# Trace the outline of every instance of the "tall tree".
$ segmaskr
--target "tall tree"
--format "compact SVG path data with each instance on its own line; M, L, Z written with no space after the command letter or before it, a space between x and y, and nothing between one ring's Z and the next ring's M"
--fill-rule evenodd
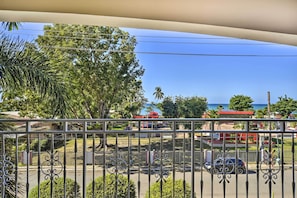
M70 99L72 115L71 117L82 118L104 118L108 117L111 109L124 111L129 109L133 106L143 106L134 104L139 103L143 103L143 94L141 78L144 72L143 67L139 64L134 51L136 44L136 38L118 28L76 25L64 25L56 24L50 25L44 27L44 35L38 37L37 41L39 50L49 59L53 66L52 70L57 72L63 79L64 84L68 87L67 93ZM124 106L128 108L121 108Z
M165 97L161 104L162 115L166 118L176 118L177 116L177 110L176 105L173 99L171 98L173 97Z
M155 97L155 99L160 100L164 97L164 94L161 88L162 87L157 86L155 89L155 92L153 94Z
M252 106L253 101L251 97L243 95L235 95L232 97L231 98L229 102L229 109L239 111L252 110L253 108L253 104Z
M201 117L207 109L207 102L206 98L202 97L196 97L198 96L192 97L188 97L184 98L184 97L179 96L174 98L176 99L174 101L171 97L167 97L163 100L162 105L162 114L164 117L179 118L201 118Z
M274 112L278 112L282 117L287 118L292 112L297 110L297 101L292 98L289 97L288 98L286 94L283 98L282 96L277 99L279 99L276 103L271 105L271 110Z

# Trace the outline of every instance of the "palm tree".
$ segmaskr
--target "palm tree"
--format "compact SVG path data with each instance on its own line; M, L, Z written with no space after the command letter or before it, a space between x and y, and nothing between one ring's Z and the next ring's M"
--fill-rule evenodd
M49 63L44 56L40 55L36 56L32 56L26 49L26 42L19 40L13 40L11 39L3 33L0 33L0 87L2 92L5 92L7 90L15 90L25 87L34 91L40 94L43 98L47 98L51 100L51 104L54 110L53 117L59 115L64 118L67 108L65 89L61 79L58 79L56 75L50 71L48 65Z
M39 56L31 57L25 49L26 43L18 40L12 40L0 32L0 88L1 92L5 92L7 90L17 90L15 89L26 87L40 93L44 97L51 98L55 112L53 116L58 115L66 115L67 106L64 86L60 83L61 81L47 68L48 61L45 60L43 56ZM8 169L8 174L12 175L7 183L7 188L5 188L5 197L15 197L15 190L18 189L19 196L23 196L23 188L20 184L16 184L14 176L12 172L13 169ZM18 29L19 23L11 22L2 22L2 26L9 30ZM12 148L1 148L1 153L5 153L9 157ZM0 130L8 129L10 127L0 122ZM3 135L0 138L1 146L6 141ZM2 189L0 189L0 194L2 194ZM5 144L6 146L12 144Z
M153 94L157 100L159 100L163 98L164 97L164 93L162 91L161 86L160 88L159 86L155 88L155 92Z
M18 30L19 27L21 23L19 22L2 22L1 24L4 28L5 29L10 30L8 31L14 30Z

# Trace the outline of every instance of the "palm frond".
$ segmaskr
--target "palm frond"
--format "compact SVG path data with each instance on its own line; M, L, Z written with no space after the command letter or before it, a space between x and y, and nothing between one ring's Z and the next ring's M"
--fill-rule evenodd
M5 29L10 31L14 30L18 30L19 27L21 23L19 22L2 22L1 24Z
M41 54L30 54L30 50L26 50L27 45L24 41L18 40L13 40L9 38L5 35L0 33L0 85L3 91L8 90L12 90L26 87L41 94L42 97L52 98L52 105L55 109L54 110L53 118L57 115L64 116L66 113L67 107L67 97L65 93L65 88L61 80L49 68L49 61Z

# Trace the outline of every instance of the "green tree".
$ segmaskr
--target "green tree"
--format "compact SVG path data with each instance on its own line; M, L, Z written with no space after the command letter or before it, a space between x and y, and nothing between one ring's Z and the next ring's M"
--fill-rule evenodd
M62 25L56 24L50 25L44 27L44 35L38 37L37 41L39 50L49 58L52 65L52 70L57 72L67 86L67 94L69 98L72 117L81 118L105 118L109 116L110 110L120 110L124 116L124 111L134 109L143 105L143 94L141 78L144 72L143 67L139 65L138 61L134 52L136 41L135 37L131 36L126 32L118 28L76 25ZM134 104L132 108L131 104Z
M235 95L232 97L231 98L229 102L229 109L239 111L244 111L253 109L253 104L252 106L253 101L251 97L242 95Z
M155 92L153 94L155 97L155 99L160 100L164 97L164 93L162 91L161 86L160 88L159 86L155 88Z
M267 116L267 108L262 108L264 109L258 109L255 114L256 116L256 118L264 118L265 116L266 114Z
M207 109L207 102L206 98L202 97L196 97L198 96L192 97L188 97L184 98L184 97L179 96L174 98L176 99L174 101L171 97L166 97L163 101L161 107L162 105L162 114L164 117L181 118L181 117L186 118L200 118Z
M280 97L277 99L279 99L276 103L271 105L271 108L272 112L278 112L282 117L287 118L292 112L297 110L297 101L292 98L289 97L288 98L286 94L284 97Z
M219 117L218 110L211 109L213 110L209 110L208 109L207 114L210 118L218 118Z
M177 110L176 105L172 98L173 97L165 97L161 104L161 108L162 114L165 118L176 118L177 116Z

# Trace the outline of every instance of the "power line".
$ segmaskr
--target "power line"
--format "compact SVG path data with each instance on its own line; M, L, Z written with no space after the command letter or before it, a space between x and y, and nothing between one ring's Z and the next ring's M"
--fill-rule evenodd
M176 41L165 41L147 40L136 40L137 43L142 43L161 44L177 44L182 45L180 44L187 45L241 45L252 46L275 45L277 44L269 43L251 43L233 42L227 42L229 43L223 42L194 42ZM52 38L70 39L85 40L96 40L103 39L98 37L99 38L83 37L85 38L80 37L68 36L58 36L52 35L54 36L48 36L47 34L47 37ZM36 36L37 35L31 34L21 33L23 34L16 34L20 36L19 37L23 36L27 36L32 38ZM111 39L105 39L108 41ZM153 37L156 38L160 38L158 37Z
M273 43L263 43L265 42L257 43L253 43L231 42L219 42L203 42L175 41L171 41L149 40L141 40L137 39L137 43L149 43L170 44L187 44L200 45L198 44L205 45L248 45L252 46L255 45L277 45ZM164 39L181 39L202 40L224 40L222 41L229 40L235 39L236 38L215 37L192 37L186 36L188 37L180 36L162 36L140 35L134 35L130 34L130 36L133 36L137 38L143 38ZM50 35L46 35L47 37L56 38L73 39L77 39L96 40L101 39L103 38L99 36L113 36L114 34L113 35L109 34L95 33L94 34L90 33L83 33L85 34L80 34L84 36L84 37L80 36L72 36ZM36 34L24 33L11 32L11 34L23 35L32 36L32 37L37 35ZM33 31L44 32L43 30L37 31L39 30L25 29L21 29L24 30ZM55 33L59 33L59 31L54 31L50 30L52 31L46 31L48 32ZM238 39L245 42L246 42L246 40ZM94 36L92 37L85 37L86 36Z
M143 54L162 55L184 56L199 56L212 57L210 56L217 57L261 57L280 58L292 58L297 57L297 54L284 54L286 55L278 54L226 54L206 53L191 53L171 52L164 52L140 51L135 51L115 50L103 49L83 48L67 47L51 46L41 46L44 48L48 48L66 50L73 50L99 52L121 53L130 53Z

